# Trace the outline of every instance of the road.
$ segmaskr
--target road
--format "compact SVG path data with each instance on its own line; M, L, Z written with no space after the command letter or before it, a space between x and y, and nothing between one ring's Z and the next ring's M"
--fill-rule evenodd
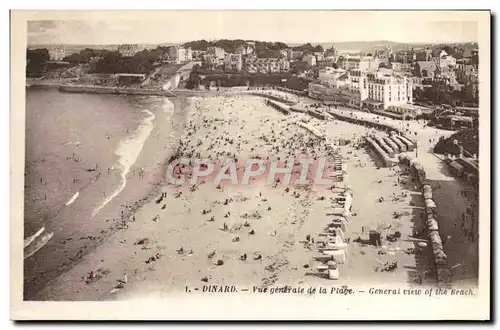
M164 66L161 66L152 71L140 85L141 86L145 86L149 84L151 78L155 76L163 67Z

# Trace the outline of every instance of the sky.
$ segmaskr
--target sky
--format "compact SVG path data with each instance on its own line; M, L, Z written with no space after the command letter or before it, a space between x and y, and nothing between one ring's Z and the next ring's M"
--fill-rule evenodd
M36 12L28 22L28 44L114 44L137 43L149 44L168 43L179 43L193 40L238 39L268 41L281 41L287 43L322 43L352 41L368 41L385 40L410 43L465 42L478 40L477 29L477 16L453 12L371 12L367 11L353 12L327 11L186 11L102 12Z

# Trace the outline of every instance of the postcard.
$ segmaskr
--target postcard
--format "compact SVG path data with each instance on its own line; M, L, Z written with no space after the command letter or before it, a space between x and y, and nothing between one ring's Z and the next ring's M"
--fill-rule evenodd
M11 11L11 319L20 320L490 320L490 60L490 11L222 11Z

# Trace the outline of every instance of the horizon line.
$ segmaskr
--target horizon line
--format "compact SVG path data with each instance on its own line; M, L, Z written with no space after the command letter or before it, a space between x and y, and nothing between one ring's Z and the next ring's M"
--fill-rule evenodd
M303 45L308 43L312 45L330 44L343 43L355 43L386 42L404 44L436 44L477 43L477 41L467 40L469 41L424 41L406 42L389 40L385 39L377 40L367 40L363 41L359 40L334 41L316 42L312 42L278 41L269 41L254 39L241 39L247 41L274 42L282 42L286 44L299 44ZM219 38L217 39L199 39L177 42L138 42L116 43L101 43L97 44L93 43L27 43L27 46L48 45L66 45L70 46L85 45L94 45L98 46L107 45L116 45L131 44L136 45L145 44L150 45L173 44L183 44L194 41L207 40L205 41L212 42L222 40L238 40L236 39Z

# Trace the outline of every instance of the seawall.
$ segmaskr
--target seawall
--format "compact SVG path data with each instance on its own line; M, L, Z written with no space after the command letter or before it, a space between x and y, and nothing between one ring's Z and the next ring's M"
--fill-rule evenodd
M124 88L108 86L94 86L72 85L61 85L58 90L62 92L75 93L90 93L99 94L138 95L168 96L172 96L170 92L158 89L132 88Z

